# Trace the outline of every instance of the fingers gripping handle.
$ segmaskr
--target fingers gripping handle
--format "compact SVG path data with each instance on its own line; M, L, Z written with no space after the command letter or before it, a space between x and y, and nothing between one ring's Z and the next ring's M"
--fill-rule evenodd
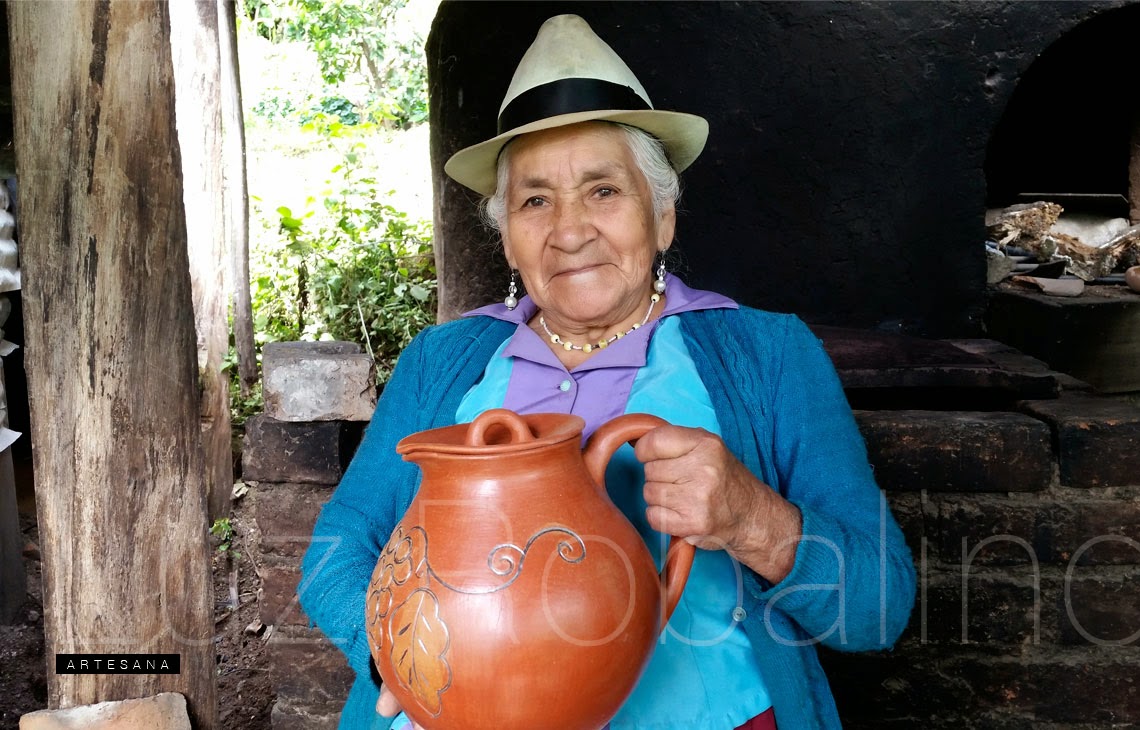
M626 443L634 443L652 429L668 424L663 419L647 414L626 414L610 421L597 429L588 441L584 455L587 470L596 487L602 495L606 497L605 480L605 469L616 450ZM672 535L668 549L662 579L665 587L662 626L667 623L681 597L694 559L695 549L693 545Z

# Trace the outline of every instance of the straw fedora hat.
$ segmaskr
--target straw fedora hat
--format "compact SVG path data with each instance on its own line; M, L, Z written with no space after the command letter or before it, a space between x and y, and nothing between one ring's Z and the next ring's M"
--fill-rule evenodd
M593 120L613 121L639 128L657 137L664 145L672 166L679 172L689 166L702 151L708 136L708 122L696 115L654 109L644 88L621 58L578 15L559 15L546 20L518 65L499 111L497 136L457 152L444 165L445 172L456 181L486 196L494 195L496 184L496 164L500 151L514 137L528 133Z

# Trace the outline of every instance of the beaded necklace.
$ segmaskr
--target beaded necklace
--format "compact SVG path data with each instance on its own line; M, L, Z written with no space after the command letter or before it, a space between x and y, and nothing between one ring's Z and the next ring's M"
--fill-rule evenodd
M655 305L660 299L660 294L654 292L651 296L650 305L641 321L632 325L630 329L624 332L618 332L608 338L601 339L596 343L587 343L583 345L577 345L565 340L559 335L551 331L545 322L544 315L540 315L540 325L553 344L560 345L565 351L582 351L589 354L596 349L603 349L617 340L633 332L647 323Z

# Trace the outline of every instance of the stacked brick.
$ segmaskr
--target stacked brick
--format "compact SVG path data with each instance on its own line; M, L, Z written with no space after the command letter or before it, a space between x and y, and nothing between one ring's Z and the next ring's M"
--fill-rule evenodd
M893 651L874 655L821 651L846 728L1104 728L1140 725L1140 693L1135 656L1140 634L1140 410L1129 398L1098 396L1086 384L1052 372L1062 390L1056 399L1023 401L1004 411L886 410L856 412L873 467L914 553L920 588L910 626ZM276 628L270 642L271 670L277 693L273 728L334 728L352 679L340 653L307 622L295 599L300 563L320 507L340 478L375 402L369 358L344 343L294 343L268 348L264 356L267 412L249 423L244 456L244 479L258 482L253 494L261 537L262 621ZM1041 363L997 343L976 340L954 344L986 355L1010 371L1048 373Z
M370 418L376 403L375 376L372 359L351 343L272 343L263 351L263 383L266 412L248 421L243 452L243 479L250 485L259 537L261 592L259 599L261 621L274 629L268 645L270 670L277 697L271 719L274 730L321 730L335 727L353 678L339 650L316 629L312 629L296 598L301 558L308 546L320 507L331 495L360 439L364 423Z
M1062 390L1058 399L1019 402L1011 412L885 411L856 413L878 478L904 529L918 568L919 592L910 627L893 652L875 655L826 654L824 659L847 728L921 727L926 728L1103 728L1140 724L1140 684L1136 680L1136 652L1140 624L1140 410L1130 398L1098 396L1082 383L1058 374ZM992 347L1011 369L1040 370L1040 363L992 343L972 342L971 347Z

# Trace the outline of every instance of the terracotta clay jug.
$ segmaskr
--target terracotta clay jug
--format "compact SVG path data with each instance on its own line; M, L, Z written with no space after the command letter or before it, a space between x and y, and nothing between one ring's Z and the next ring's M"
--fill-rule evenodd
M647 414L626 414L600 427L581 450L582 418L558 414L518 415L506 409L483 412L474 422L412 434L398 444L397 451L424 471L421 488L381 554L368 588L366 621L372 655L381 676L408 716L428 730L598 730L613 716L631 692L683 590L693 559L693 546L672 538L661 575L639 533L611 502L604 487L604 471L615 450L665 422Z

